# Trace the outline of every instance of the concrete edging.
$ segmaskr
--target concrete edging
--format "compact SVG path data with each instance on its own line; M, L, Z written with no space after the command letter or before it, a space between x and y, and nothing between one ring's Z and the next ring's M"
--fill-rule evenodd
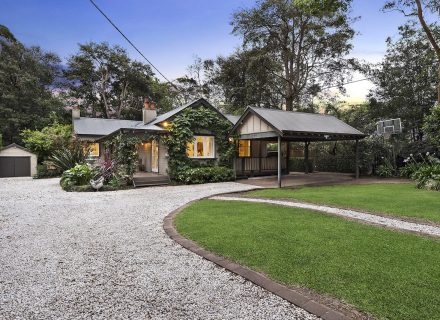
M340 312L329 307L321 303L317 302L298 291L276 282L272 280L263 274L257 272L236 263L223 257L219 256L204 249L195 242L184 237L177 232L174 223L174 217L185 208L199 200L195 200L188 203L169 213L163 220L163 228L166 234L173 240L185 248L229 271L238 275L293 304L325 320L348 320L349 318Z

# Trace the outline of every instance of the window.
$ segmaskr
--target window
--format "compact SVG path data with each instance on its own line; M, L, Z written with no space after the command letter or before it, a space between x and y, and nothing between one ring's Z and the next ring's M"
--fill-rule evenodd
M251 141L249 140L239 140L239 157L250 157L251 147Z
M99 143L89 143L87 146L87 147L89 151L89 156L94 157L99 157L100 153L100 148Z
M214 158L215 152L215 148L214 137L212 136L195 136L193 141L187 143L187 156L191 158Z

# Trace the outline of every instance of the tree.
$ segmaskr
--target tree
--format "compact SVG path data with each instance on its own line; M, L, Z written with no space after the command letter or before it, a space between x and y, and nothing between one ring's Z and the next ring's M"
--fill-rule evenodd
M227 57L218 57L216 60L217 69L213 76L212 82L218 86L224 98L226 111L238 114L241 114L247 106L256 106L270 108L282 108L283 96L277 89L282 85L280 78L274 74L267 71L267 65L274 71L278 66L268 56L259 54L259 50L238 50Z
M437 103L432 109L430 114L425 117L423 128L425 132L428 136L431 141L440 149L440 104Z
M437 103L440 103L440 39L439 34L435 32L436 25L434 24L429 25L425 17L425 13L429 12L434 15L440 14L440 0L390 0L392 1L387 1L384 7L385 10L397 10L401 12L406 16L411 17L417 17L428 40L434 50L437 57L437 63L438 67L437 71L438 75L437 90Z
M219 91L219 88L213 83L214 74L216 71L216 67L215 61L210 59L204 60L197 56L196 56L193 63L187 68L187 74L176 79L175 84L177 88L179 103L185 104L202 97L214 103L219 103L223 97Z
M171 108L170 93L168 89L168 85L159 83L148 65L130 59L125 49L117 45L111 46L107 43L92 43L81 44L78 53L70 57L68 61L68 66L63 75L69 80L66 84L68 90L66 96L71 105L79 105L85 113L93 117L118 118L140 118L144 98L148 97L157 103L159 111L166 111Z
M342 84L349 75L349 69L356 67L356 61L345 58L352 48L350 41L354 35L354 31L351 27L352 20L349 15L351 0L324 0L320 1L268 0L259 0L254 8L240 10L234 14L232 22L234 34L243 36L243 48L257 50L259 54L276 63L265 65L267 72L282 80L275 90L280 93L285 101L287 110L292 110L307 101L321 91L325 86L339 84L339 90L343 90Z
M60 73L60 60L57 55L47 52L36 46L26 47L16 39L6 26L0 26L0 132L3 137L3 143L7 145L13 142L21 143L20 131L26 128L33 129L40 129L50 122L50 114L56 113L62 116L63 112L61 101L53 95L52 91L56 78Z
M387 53L378 68L372 71L372 81L376 84L376 88L371 92L370 106L372 118L378 120L382 118L402 118L405 127L411 134L413 140L420 140L423 136L422 124L424 118L436 100L436 86L439 80L436 68L436 55L422 30L418 29L414 21L399 27L399 38L395 41L387 38ZM432 27L432 33L440 35L439 27Z
M70 147L73 138L72 135L72 126L55 122L52 124L45 127L40 130L25 129L20 133L26 148L37 154L39 162L41 163L49 158L55 150L64 150Z

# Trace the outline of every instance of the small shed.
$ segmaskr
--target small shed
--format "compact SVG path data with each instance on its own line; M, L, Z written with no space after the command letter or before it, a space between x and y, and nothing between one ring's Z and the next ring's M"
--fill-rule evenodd
M21 177L34 176L37 172L37 155L23 147L14 143L7 146L0 150L0 178L5 177Z

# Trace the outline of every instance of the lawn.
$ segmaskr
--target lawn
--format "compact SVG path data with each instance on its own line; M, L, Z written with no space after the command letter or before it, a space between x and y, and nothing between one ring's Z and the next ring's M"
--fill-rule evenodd
M440 223L440 192L416 189L413 183L402 183L400 184L380 184L358 185L350 185L319 187L306 187L298 189L283 188L281 189L265 189L253 191L246 194L247 196L256 197L290 199L314 203L323 204L345 208L351 208L394 216L403 217Z
M176 218L176 226L179 232L211 251L231 259L258 271L263 272L275 280L289 285L306 287L320 293L324 293L345 301L362 311L384 319L440 319L440 241L432 238L397 232L307 210L264 204L207 200L202 200L183 210Z

